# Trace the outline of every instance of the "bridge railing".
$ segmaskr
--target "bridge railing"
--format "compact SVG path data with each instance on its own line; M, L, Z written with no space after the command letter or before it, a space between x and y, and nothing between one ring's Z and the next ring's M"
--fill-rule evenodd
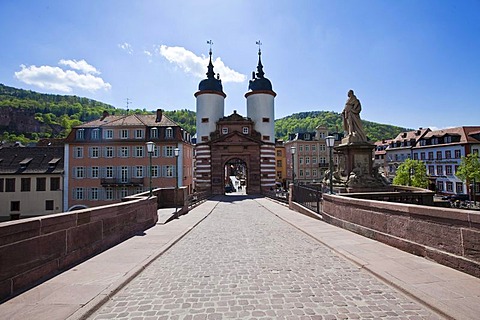
M289 202L289 193L288 191L280 190L266 190L268 191L264 191L263 193L265 196L283 203L288 204Z
M293 185L293 189L292 200L293 201L313 211L318 214L321 214L322 197L322 193L321 186L309 185Z
M206 200L211 196L211 192L206 191L203 191L199 192L195 192L189 195L187 199L187 203L189 208L191 208L201 203Z

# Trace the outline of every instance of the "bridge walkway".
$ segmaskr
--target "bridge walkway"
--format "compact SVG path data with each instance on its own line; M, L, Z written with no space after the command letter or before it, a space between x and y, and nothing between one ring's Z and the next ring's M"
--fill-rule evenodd
M0 305L0 316L7 319L83 319L130 318L159 319L278 318L317 319L376 318L399 319L477 319L480 312L480 279L459 272L297 213L268 199L243 196L224 196L210 200L195 208L188 214L164 225L158 225L30 290Z

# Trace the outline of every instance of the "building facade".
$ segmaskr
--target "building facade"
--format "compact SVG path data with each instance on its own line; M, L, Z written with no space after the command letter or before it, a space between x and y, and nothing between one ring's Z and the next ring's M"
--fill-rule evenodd
M456 172L461 162L461 158L471 153L479 155L480 145L480 127L474 127L465 126L432 131L427 132L412 149L413 159L422 161L425 163L431 186L430 188L440 194L448 195L461 194L470 194L472 190L467 184L456 176ZM480 194L480 180L475 186L477 194Z
M226 96L224 92L220 78L213 73L212 52L210 49L210 59L208 67L207 78L201 81L195 94L196 100L196 113L197 143L195 147L195 188L199 191L208 191L214 194L223 194L231 178L227 175L238 174L225 169L228 167L239 168L238 171L243 172L244 192L251 194L257 194L275 187L275 147L274 124L274 99L276 95L269 80L265 78L261 61L261 51L258 52L258 60L257 71L249 82L249 91L245 94L246 102L247 116L243 117L235 111L231 116L224 116L224 100Z
M176 186L176 178L179 187L186 186L193 190L193 147L190 141L190 134L184 130L176 123L163 114L161 110L157 110L156 114L140 115L135 114L115 116L105 112L101 119L95 120L73 128L65 141L65 156L66 160L65 183L67 192L64 196L64 207L69 210L86 207L98 206L120 201L123 197L150 190L150 180L153 188L167 188ZM150 141L154 143L154 151L149 155L146 143ZM176 147L179 151L179 156L175 156Z
M0 204L0 221L44 215L62 212L64 211L62 200L64 191L63 179L64 173L64 153L63 146L47 146L43 147L10 147L0 148Z
M295 183L302 184L312 184L319 183L324 179L325 171L329 169L329 150L327 147L325 139L330 134L335 137L335 146L340 144L343 135L338 133L329 133L326 127L319 127L313 132L295 133L289 134L289 138L285 145L287 168L287 175L289 183L293 182L293 173L295 178ZM333 156L334 164L338 164L338 160L336 155ZM296 151L292 155L292 147Z
M287 189L288 185L287 184L287 164L286 151L285 146L283 140L277 140L275 146L275 159L276 181L276 188Z

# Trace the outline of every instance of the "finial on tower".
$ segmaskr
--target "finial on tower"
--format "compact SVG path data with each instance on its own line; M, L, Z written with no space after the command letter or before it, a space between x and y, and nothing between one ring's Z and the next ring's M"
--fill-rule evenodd
M256 74L258 78L263 78L264 76L263 66L261 62L261 46L262 44L260 40L259 40L255 42L259 47L258 53L259 59L258 61L257 72Z
M211 45L210 46L209 53L209 61L208 70L206 74L207 76L207 78L213 78L215 77L215 73L213 72L212 55L212 49L213 41L211 40L207 40L207 44Z

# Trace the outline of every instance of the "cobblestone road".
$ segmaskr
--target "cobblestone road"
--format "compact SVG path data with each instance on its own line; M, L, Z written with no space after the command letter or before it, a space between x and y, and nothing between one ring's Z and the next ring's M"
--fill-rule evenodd
M158 259L91 317L95 319L321 319L437 319L438 317L420 305L401 294L274 215L253 199L248 198L241 201L220 202L212 213L185 237Z

